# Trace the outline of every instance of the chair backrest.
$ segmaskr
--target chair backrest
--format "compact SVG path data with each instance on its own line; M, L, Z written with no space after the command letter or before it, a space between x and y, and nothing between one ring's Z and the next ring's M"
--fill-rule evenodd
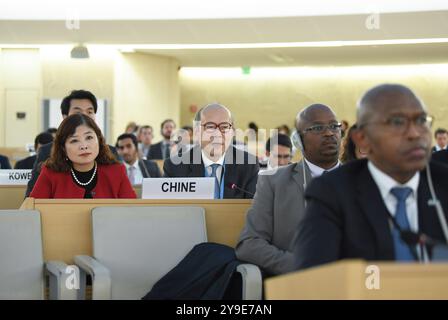
M195 245L207 241L204 209L200 207L99 207L92 210L93 254L96 259L110 270L111 276L111 299L140 299L148 292L157 281L179 263Z
M42 244L40 212L33 210L0 210L0 299L43 299L44 295L44 266Z

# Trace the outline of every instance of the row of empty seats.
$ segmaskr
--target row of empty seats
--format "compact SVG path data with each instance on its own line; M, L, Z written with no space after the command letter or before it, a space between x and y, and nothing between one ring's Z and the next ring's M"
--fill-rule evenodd
M67 288L67 281L71 274L66 272L68 265L62 262L50 261L46 263L46 272L50 277L50 299L85 299L86 279L87 274L92 277L92 299L141 299L153 286L161 278L181 261L194 246L207 241L207 234L204 209L200 207L97 207L92 210L91 218L92 222L93 256L79 255L74 257L75 264L81 271L79 275L79 290ZM42 244L40 212L33 210L1 210L0 215L0 287L0 299L42 299L44 295L44 266ZM237 270L242 275L242 298L247 299L261 299L262 282L260 270L255 265L241 264Z

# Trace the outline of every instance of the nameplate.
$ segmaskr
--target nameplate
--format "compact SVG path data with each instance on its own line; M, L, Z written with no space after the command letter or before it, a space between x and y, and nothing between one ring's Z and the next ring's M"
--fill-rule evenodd
M144 178L142 184L142 199L214 199L214 178L165 178Z
M33 170L22 170L16 169L18 170L13 170L7 169L9 170L0 170L0 185L27 185L28 182L31 178L31 171Z

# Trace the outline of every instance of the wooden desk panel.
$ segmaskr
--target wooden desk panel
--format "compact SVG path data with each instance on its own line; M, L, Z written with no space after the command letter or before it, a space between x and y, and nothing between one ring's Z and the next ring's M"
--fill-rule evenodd
M19 209L24 200L26 189L26 185L17 185L19 186L11 185L0 185L0 209Z
M77 200L49 199L39 199L27 198L22 204L21 209L35 209L41 212L44 255L44 260L61 260L69 263L73 263L73 256L81 254L92 255L91 218L91 210L96 207L111 206L199 206L205 208L208 241L225 244L234 247L245 222L246 211L250 206L252 200L158 200L106 199L102 200L94 199Z
M323 299L327 300L352 299L372 300L383 299L404 299L408 300L421 299L448 299L448 263L442 263L423 264L413 263L375 262L368 262L360 260L344 260L292 273L270 278L265 281L266 299L271 300L308 300ZM366 283L371 284L372 271L367 267L374 266L378 269L378 288L367 288Z

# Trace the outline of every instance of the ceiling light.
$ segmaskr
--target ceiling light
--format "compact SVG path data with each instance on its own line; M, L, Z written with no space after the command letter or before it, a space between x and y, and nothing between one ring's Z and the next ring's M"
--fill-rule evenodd
M89 57L89 53L87 47L82 45L77 45L79 46L75 46L71 51L71 58L78 59L88 59Z

